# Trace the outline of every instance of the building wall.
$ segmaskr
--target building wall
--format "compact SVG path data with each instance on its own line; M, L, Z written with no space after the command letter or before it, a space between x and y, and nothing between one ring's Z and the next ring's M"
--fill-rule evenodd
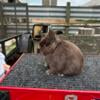
M51 4L52 6L56 6L57 4L57 0L51 0Z
M100 6L100 0L92 0L88 1L88 2L83 5L85 6Z
M52 6L56 6L57 4L57 0L42 0L42 5L45 6L50 6L48 5Z
M44 6L48 6L49 4L49 0L42 0L42 5Z

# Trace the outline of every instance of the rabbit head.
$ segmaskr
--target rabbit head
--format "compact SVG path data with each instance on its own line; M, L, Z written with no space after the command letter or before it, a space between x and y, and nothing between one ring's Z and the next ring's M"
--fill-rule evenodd
M53 52L55 49L57 45L57 38L55 32L51 30L49 30L48 34L45 34L47 35L43 38L42 39L40 42L40 51L45 55L46 55Z
M48 34L45 35L47 36L43 36L45 37L41 39L40 43L40 47L42 47L46 46L46 47L50 45L55 41L56 41L56 36L54 31L50 30L49 30Z

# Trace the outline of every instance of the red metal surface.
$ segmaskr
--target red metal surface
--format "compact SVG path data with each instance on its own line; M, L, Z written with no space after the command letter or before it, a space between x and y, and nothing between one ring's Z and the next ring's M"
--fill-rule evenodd
M48 89L32 88L24 88L8 87L0 87L0 90L6 90L10 92L10 99L12 100L100 100L100 91L82 91L66 90L62 90ZM73 99L69 97L73 95L74 95L73 98ZM77 98L77 99L74 98L75 95Z
M0 78L0 83L4 82L3 81L14 68L16 65L20 60L24 54L21 55L21 56L11 68Z
M8 87L0 86L0 91L8 91L10 96L10 100L100 100L100 91L86 91L82 90L84 91L76 90L66 90L50 89L34 88L29 88L13 87ZM18 59L18 60L11 68L6 74L7 75L5 75L1 78L0 82L2 82L5 78L11 71L20 60L21 59L23 55Z

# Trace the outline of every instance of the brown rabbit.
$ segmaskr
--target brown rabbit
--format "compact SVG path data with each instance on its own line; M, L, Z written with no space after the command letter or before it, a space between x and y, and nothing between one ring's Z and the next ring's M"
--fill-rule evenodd
M48 74L58 74L73 75L78 74L82 71L84 60L83 55L80 49L74 44L73 43L66 40L63 40L57 37L57 36L51 29L48 34L40 41L40 51L44 54L46 61L49 66L49 69L47 71Z

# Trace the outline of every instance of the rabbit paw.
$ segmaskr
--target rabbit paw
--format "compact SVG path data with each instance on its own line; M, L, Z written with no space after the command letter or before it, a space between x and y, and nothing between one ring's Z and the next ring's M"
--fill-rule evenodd
M47 70L46 73L48 75L50 75L50 70Z
M47 75L53 75L50 69L49 68L46 72Z
M44 63L44 67L48 67L48 65L45 61Z
M63 74L58 74L58 76L63 77L65 75Z

